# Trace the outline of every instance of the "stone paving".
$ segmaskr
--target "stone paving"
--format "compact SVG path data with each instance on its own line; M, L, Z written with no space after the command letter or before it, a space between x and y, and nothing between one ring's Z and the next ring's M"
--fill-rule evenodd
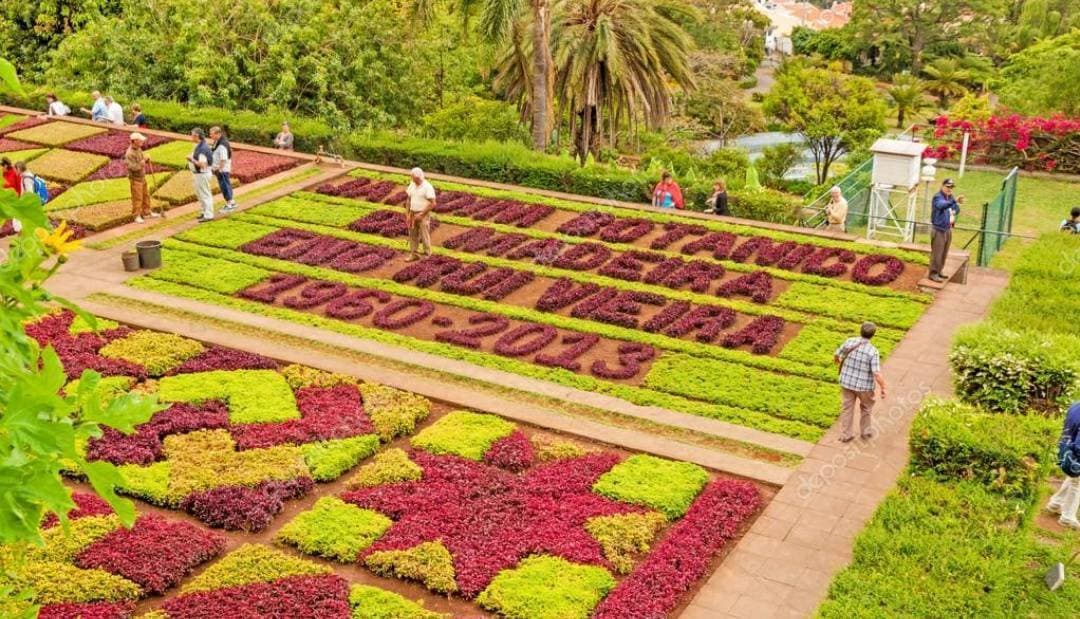
M682 615L682 619L809 617L825 597L833 575L850 563L854 538L860 532L906 466L908 458L908 431L919 404L927 394L951 396L952 384L947 358L952 334L959 326L980 321L1009 280L1006 273L984 269L972 269L966 286L948 286L882 366L888 388L888 398L878 403L874 416L877 436L869 441L839 442L839 424L835 424L817 445Z

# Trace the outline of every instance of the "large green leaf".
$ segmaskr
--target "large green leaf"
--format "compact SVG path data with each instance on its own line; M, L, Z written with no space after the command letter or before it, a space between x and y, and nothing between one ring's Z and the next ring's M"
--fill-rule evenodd
M5 59L0 58L0 89L22 95L26 94L18 79L16 70L13 64Z

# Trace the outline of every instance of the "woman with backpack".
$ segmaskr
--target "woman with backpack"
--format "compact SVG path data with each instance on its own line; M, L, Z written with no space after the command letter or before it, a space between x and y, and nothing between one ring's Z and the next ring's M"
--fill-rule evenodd
M1062 434L1058 444L1059 467L1066 476L1059 489L1052 497L1046 507L1047 511L1059 515L1059 524L1072 529L1080 529L1080 522L1077 518L1077 513L1080 506L1080 400L1070 406L1066 415Z
M3 157L0 161L0 170L2 170L3 180L3 187L15 191L17 195L21 195L22 191L22 185L20 176L9 158Z

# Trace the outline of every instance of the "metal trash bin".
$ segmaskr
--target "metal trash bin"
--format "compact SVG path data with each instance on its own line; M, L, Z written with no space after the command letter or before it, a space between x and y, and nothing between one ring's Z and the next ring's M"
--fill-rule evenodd
M160 267L162 263L161 256L162 242L157 240L147 240L145 241L140 241L136 243L136 249L138 253L140 266L144 269L155 269Z

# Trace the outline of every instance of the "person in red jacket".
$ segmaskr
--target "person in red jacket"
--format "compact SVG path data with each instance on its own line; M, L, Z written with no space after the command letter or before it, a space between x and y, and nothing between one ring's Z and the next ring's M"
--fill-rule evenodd
M13 165L9 158L5 157L0 160L0 167L2 167L4 183L2 187L15 191L17 195L21 195L22 191L22 185L20 175Z
M664 171L661 180L653 190L652 201L653 206L664 208L671 208L684 209L684 204L683 197L679 185L674 181L670 172Z

